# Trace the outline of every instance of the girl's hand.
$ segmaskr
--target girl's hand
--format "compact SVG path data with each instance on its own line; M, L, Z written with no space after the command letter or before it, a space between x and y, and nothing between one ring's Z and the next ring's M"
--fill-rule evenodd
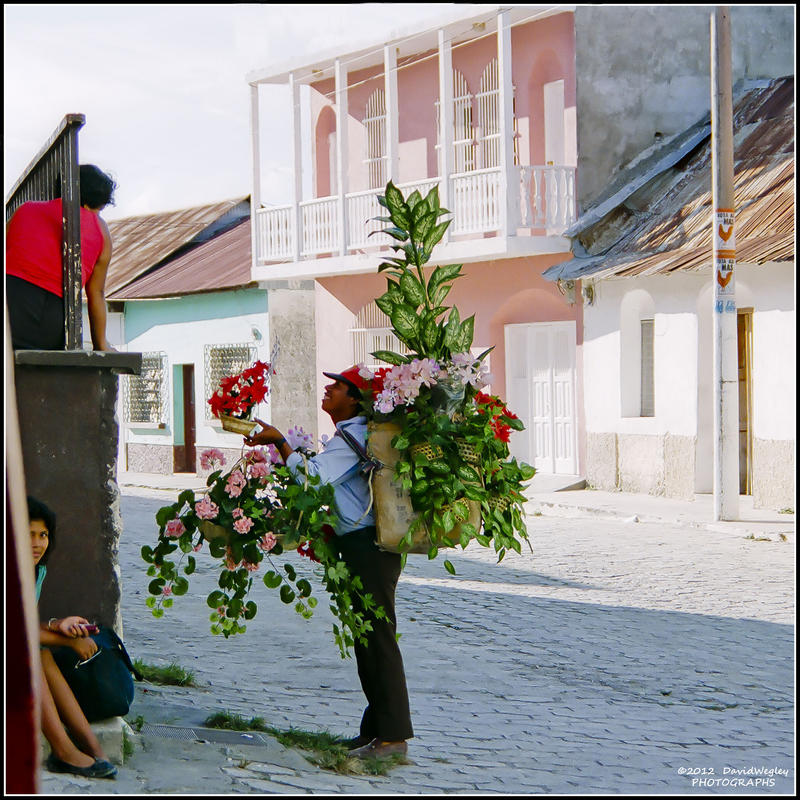
M85 618L78 616L70 616L63 619L53 621L51 625L48 625L48 629L54 632L70 638L85 637L89 636L88 630L84 627L90 624Z
M86 637L76 637L68 644L79 656L82 661L86 660L96 653L99 649L96 643L93 639Z

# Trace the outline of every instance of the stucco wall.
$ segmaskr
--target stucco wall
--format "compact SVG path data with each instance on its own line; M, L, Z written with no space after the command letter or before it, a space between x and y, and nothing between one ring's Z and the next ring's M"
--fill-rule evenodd
M609 178L641 152L655 143L657 132L668 137L694 124L710 108L710 18L714 6L659 5L643 6L578 5L575 11L575 37L579 171L578 198L580 211L601 192ZM794 10L792 6L732 6L731 13L734 82L741 78L779 77L794 73Z
M679 497L712 492L713 436L712 286L705 275L681 274L597 282L594 305L583 307L583 371L587 441L586 480L597 488L614 488ZM795 363L794 264L758 266L739 264L736 270L736 301L739 308L752 309L753 333L751 385L753 401L751 428L754 444L752 467L753 498L755 507L779 508L793 506L795 421L796 411ZM625 364L624 344L627 303L631 299L649 298L648 312L654 316L655 414L652 418L624 414Z

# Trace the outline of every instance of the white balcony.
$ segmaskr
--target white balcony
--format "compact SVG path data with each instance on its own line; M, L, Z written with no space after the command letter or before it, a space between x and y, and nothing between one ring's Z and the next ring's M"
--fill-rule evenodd
M451 175L449 207L454 219L449 231L450 243L438 246L433 263L449 260L453 257L463 261L515 256L539 252L560 252L566 245L560 235L575 219L575 168L563 166L516 166L518 200L510 205L510 214L516 216L508 227L516 236L501 236L503 207L501 192L501 169L491 168ZM323 275L371 270L376 266L375 257L395 241L379 232L384 224L373 219L386 213L377 200L379 189L346 194L344 198L333 196L300 202L297 210L293 205L256 209L254 234L255 262L258 278ZM432 178L398 185L406 197L415 189L424 195L441 180ZM340 220L343 205L346 217L345 242L341 243L342 227ZM292 264L292 270L281 269L280 264Z

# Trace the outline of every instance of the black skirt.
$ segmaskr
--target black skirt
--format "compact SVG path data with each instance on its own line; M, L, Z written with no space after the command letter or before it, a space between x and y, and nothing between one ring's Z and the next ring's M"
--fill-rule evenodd
M15 350L22 349L61 350L65 349L64 306L62 298L25 280L12 276L6 275L6 302L13 346Z

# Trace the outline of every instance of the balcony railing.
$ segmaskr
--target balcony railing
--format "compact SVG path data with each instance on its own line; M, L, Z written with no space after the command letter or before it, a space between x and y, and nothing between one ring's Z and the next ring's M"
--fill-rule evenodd
M562 166L519 166L519 198L516 223L534 235L558 235L575 220L575 168ZM501 172L497 167L451 175L449 210L454 213L450 236L477 235L500 231L502 221ZM300 202L301 238L299 252L301 260L340 253L340 205L337 195ZM257 263L292 261L297 253L294 225L294 206L258 208L255 215ZM380 190L373 189L346 195L347 236L346 247L347 252L386 247L394 240L382 234L370 235L384 226L373 218L386 214L376 199ZM406 197L416 188L423 196L439 182L438 177L398 185Z

